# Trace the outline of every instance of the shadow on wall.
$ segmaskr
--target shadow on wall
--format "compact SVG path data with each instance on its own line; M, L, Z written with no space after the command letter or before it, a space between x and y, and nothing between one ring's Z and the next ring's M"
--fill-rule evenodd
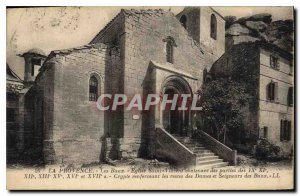
M138 154L138 157L149 159L153 159L155 156L155 145L156 141L155 128L155 106L150 106L150 109L142 112L142 122L141 139L141 143ZM148 66L147 73L145 78L142 84L143 86L143 97L147 97L148 94L152 94L156 93L155 91L156 87L155 80L156 80L155 75L155 73L151 67L152 66Z
M104 134L102 138L101 137L102 145L100 157L100 162L105 162L108 158L113 160L117 159L121 159L120 144L120 138L123 138L124 134L124 106L118 106L116 110L113 111L110 109L104 112ZM118 48L119 47L114 47L109 49L106 55L110 56L109 60L106 61L105 66L105 74L104 89L104 93L113 95L116 94L124 94L124 72L125 72L123 64L124 64L124 47ZM111 106L112 102L106 99L104 105L109 105Z

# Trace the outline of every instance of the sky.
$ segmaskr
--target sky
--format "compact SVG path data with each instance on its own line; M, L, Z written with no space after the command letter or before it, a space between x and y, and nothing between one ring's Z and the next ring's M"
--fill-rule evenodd
M49 54L52 50L56 50L75 47L88 44L97 33L120 11L121 7L53 7L51 8L23 8L7 9L7 29L6 33L7 57L6 56L7 62L13 70L22 78L24 74L24 62L23 58L16 56L34 48L38 48ZM293 19L293 12L292 7L212 7L223 16L233 15L238 18L259 13L268 13L272 14L273 21L278 20ZM160 7L160 8L171 11L176 14L182 11L183 7ZM137 9L149 9L155 7L138 7Z

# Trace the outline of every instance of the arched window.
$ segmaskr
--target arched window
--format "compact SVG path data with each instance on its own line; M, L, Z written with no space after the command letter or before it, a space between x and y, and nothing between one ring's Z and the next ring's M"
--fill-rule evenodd
M217 22L216 17L213 13L211 16L210 27L210 34L211 38L215 39L216 41L217 37Z
M185 29L188 27L186 25L187 21L187 17L184 15L182 15L180 19L180 22Z
M165 42L166 42L166 61L170 63L173 63L174 61L174 47L176 47L177 46L175 42L174 38L173 38L169 36L166 38L162 40Z
M96 77L95 76L91 76L89 82L89 101L97 101L98 97L98 81Z
M169 41L171 40L167 41L166 48L166 54L167 62L172 63L173 63L173 45L171 41Z

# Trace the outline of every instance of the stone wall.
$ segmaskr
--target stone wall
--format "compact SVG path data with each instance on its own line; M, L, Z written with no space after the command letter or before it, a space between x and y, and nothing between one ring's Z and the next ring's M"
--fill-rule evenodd
M266 48L265 44L258 43L243 43L232 46L213 66L211 70L213 77L231 77L235 80L247 85L249 90L248 92L253 96L252 103L249 101L249 109L245 108L242 110L245 116L244 121L245 124L255 138L264 137L264 127L268 127L268 134L267 139L277 145L282 147L283 151L287 153L291 151L293 147L292 143L294 130L293 131L294 123L293 121L294 115L293 107L287 105L288 88L294 86L293 71L290 66L292 64L290 57L286 57L285 53L279 49L274 50ZM285 119L292 121L291 140L289 141L280 141L280 121ZM278 99L273 102L267 101L267 85L272 81L278 83ZM277 70L270 67L270 57L271 53L277 55L279 59L280 68Z
M181 17L185 16L186 18L186 28L192 38L198 42L200 42L200 7L185 7L183 11L176 15L177 18L180 22Z
M202 70L208 65L204 54L202 53L198 43L192 38L172 13L159 10L135 11L131 11L127 10L125 14L125 30L126 34L125 45L125 52L124 91L127 96L131 96L135 94L144 94L144 89L143 87L147 81L145 80L151 60L160 63L169 65L174 70L183 70L198 79L197 83L197 87L200 87L202 83ZM144 122L141 111L124 111L124 138L136 138L136 140L142 140L141 135ZM166 63L166 42L163 41L169 36L175 40L176 46L174 49L174 63ZM139 119L133 119L133 115L139 116Z
M111 66L107 67L105 72L107 83L106 87L105 92L111 94L124 94L124 73L125 65L124 67L125 43L125 22L124 12L122 11L113 18L96 36L91 42L91 44L102 43L106 43L117 48L118 48L119 56L118 62L112 62ZM137 156L136 146L133 148L128 148L127 141L131 141L133 140L119 139L124 137L124 106L118 106L116 111L112 111L108 112L105 116L105 126L107 131L104 148L102 149L103 153L103 159L109 158L110 159L119 159L128 155ZM136 141L135 143L140 141Z
M135 94L141 94L145 93L143 88L149 64L151 60L161 63L166 63L166 42L163 40L170 36L175 40L176 46L174 49L174 63L170 65L173 70L184 70L198 79L196 86L193 90L199 89L202 83L202 72L205 68L210 69L211 65L215 58L211 52L217 50L206 51L200 47L199 41L194 40L192 37L176 18L173 13L160 10L122 10L111 22L110 21L90 43L97 43L101 42L116 45L120 48L121 62L120 72L118 73L119 81L119 86L111 92L124 93L130 98ZM138 148L143 141L141 137L143 124L142 113L136 110L128 111L124 111L124 108L119 108L119 112L110 114L109 120L112 121L110 129L110 133L115 132L107 139L107 147L112 146L120 146L120 154L110 153L114 158L123 157L122 154L131 154L135 155ZM221 37L223 27L220 27L217 35ZM123 136L124 139L115 139ZM114 148L110 148L109 151L113 151ZM128 146L128 142L133 144ZM199 14L195 17L199 18ZM143 150L139 149L140 153ZM219 24L224 26L226 24Z
M211 65L223 55L225 51L225 21L222 16L210 7L201 7L200 14L200 43L204 51L204 52L208 53L211 57L210 58L211 62L210 63ZM216 40L210 37L210 25L211 15L214 14L216 18L217 22L217 36Z
M6 114L7 112L6 120L6 147L7 145L6 151L7 163L15 162L18 158L19 154L18 148L20 140L19 135L19 125L20 119L22 116L22 114L20 114L19 107L19 100L20 94L17 92L10 92L7 88L6 97ZM8 115L14 115L14 118L9 121L9 119Z
M116 153L109 153L111 158L121 158L133 153L135 158L141 142L142 116L141 111L124 111L124 107L119 107L117 111L108 113L100 117L101 120L105 119L101 126L98 119L98 123L91 123L94 116L101 115L91 113L90 104L85 102L87 98L85 93L82 93L85 89L88 79L83 79L83 75L88 78L84 70L95 70L107 77L108 84L104 85L103 91L107 93L125 93L129 98L136 94L143 94L143 82L145 78L150 61L153 60L162 63L166 63L166 42L163 40L170 36L175 40L176 44L174 48L174 63L169 65L174 69L184 70L198 79L196 86L193 90L200 88L202 81L202 72L206 66L209 69L214 59L213 55L202 51L200 46L187 32L176 18L173 13L160 10L149 10L145 11L129 10L123 10L110 22L109 22L91 42L91 44L100 43L106 43L110 45L115 46L119 49L120 58L118 64L112 63L110 67L105 59L98 60L98 54L89 55L93 50L73 50L56 54L56 58L58 62L55 66L54 101L54 125L53 130L54 134L53 138L57 151L54 162L72 162L76 156L83 158L80 153L75 153L72 159L67 151L74 151L71 147L76 140L76 145L80 146L82 141L101 137L94 132L87 134L87 129L94 129L99 128L101 133L107 138L105 147L107 152L114 152L116 149ZM96 154L91 157L87 157L87 159L96 160ZM71 112L79 108L80 112ZM73 106L81 102L78 107ZM83 64L90 64L84 67ZM66 98L72 96L72 99ZM83 134L82 138L78 139ZM98 148L101 152L101 147Z
M20 126L22 126L22 128L20 130L20 140L22 144L22 145L19 146L26 151L31 151L31 149L35 149L34 138L34 106L35 96L35 92L33 88L29 89L27 89L27 91L24 95L24 96L20 97L20 102L24 108L23 112L24 118L24 120ZM23 123L23 127L22 125Z
M210 7L187 7L181 12L177 15L177 19L180 20L181 16L185 15L187 19L186 28L192 38L200 44L201 48L205 55L205 58L209 61L209 65L213 65L212 64L224 54L225 50L225 21L222 16ZM211 16L213 13L216 17L217 23L217 38L215 39L211 38L210 33L210 28ZM208 71L210 67L209 66Z
M33 140L35 148L39 149L37 153L42 155L41 161L48 163L53 163L48 161L48 157L54 157L53 151L49 151L48 145L48 141L51 140L52 136L54 111L54 81L55 69L51 60L44 65L42 74L37 75L35 83L31 90L33 90L34 98L30 101L33 101L33 105L34 109L32 116L34 135L34 140Z
M107 68L112 69L119 66L119 52L117 48L110 48L104 44L95 44L67 50L53 52L51 60L55 71L54 76L53 100L54 112L52 128L48 131L44 141L44 150L46 163L72 164L86 164L100 161L103 141L105 135L108 131L104 129L110 127L104 121L106 113L97 109L96 102L89 100L89 80L91 76L95 76L98 80L98 84L99 94L105 93L105 89L109 91L111 81L106 80L106 74ZM45 76L48 73L44 72Z

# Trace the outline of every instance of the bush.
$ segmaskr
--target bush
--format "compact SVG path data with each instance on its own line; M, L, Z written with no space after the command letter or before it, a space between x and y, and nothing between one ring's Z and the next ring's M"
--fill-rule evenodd
M283 159L282 158L280 155L280 147L273 144L269 142L269 141L265 139L261 139L256 147L255 153L255 157L259 160L263 160L276 161Z

